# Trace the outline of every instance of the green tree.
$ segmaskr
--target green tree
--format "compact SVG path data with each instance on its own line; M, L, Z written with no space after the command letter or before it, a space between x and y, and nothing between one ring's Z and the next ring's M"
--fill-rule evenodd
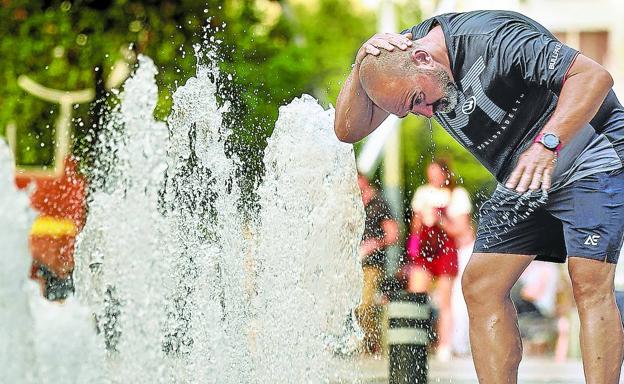
M197 5L197 1L182 1L177 4L171 1L50 1L6 0L0 6L0 32L4 36L0 43L0 74L5 85L0 91L0 133L12 121L16 122L18 133L17 161L23 164L50 164L52 155L53 129L57 108L25 93L17 84L17 76L25 74L46 87L64 90L74 90L94 87L97 71L101 71L104 77L108 76L113 63L121 57L123 48L128 47L153 56L163 70L158 79L163 84L173 84L176 80L180 81L192 69L193 61L190 51L190 41L204 21L203 10L206 6ZM89 122L87 105L75 111L75 132L78 139L92 128L85 123ZM169 88L164 86L157 114L161 116L166 115Z
M161 90L156 116L162 119L169 113L172 91L195 71L192 46L204 38L223 41L218 46L219 65L223 71L234 75L233 81L221 81L222 95L235 103L229 120L237 130L237 140L258 150L271 130L277 115L277 107L302 93L311 93L326 102L334 98L341 80L346 74L358 42L371 33L373 15L360 11L355 12L346 0L318 0L313 7L300 2L293 5L286 1L225 0L181 1L86 0L33 2L26 0L7 0L0 5L0 19L8 21L0 25L3 38L0 44L0 71L6 86L0 90L0 133L11 120L17 123L19 135L18 162L26 164L50 164L55 107L28 95L17 86L16 78L24 73L47 87L70 90L94 87L97 69L106 78L113 63L121 57L121 48L128 47L152 57L159 68L158 82ZM81 107L76 113L76 138L80 139L90 129L87 108ZM269 24L266 4L272 5L277 14Z

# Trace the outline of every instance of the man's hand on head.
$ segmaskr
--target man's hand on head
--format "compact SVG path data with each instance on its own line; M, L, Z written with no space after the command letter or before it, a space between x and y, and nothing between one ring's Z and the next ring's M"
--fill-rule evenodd
M406 50L413 45L411 32L403 35L394 33L384 33L375 35L365 42L358 51L352 71L342 88L337 98L334 128L338 139L345 142L353 143L365 137L377 128L387 117L389 113L374 104L362 86L360 75L360 65L365 57L370 54L374 56L379 55L382 49L391 51L395 49Z
M379 55L382 49L389 51L393 51L395 47L404 50L413 45L412 38L412 34L408 32L407 34L389 33L382 33L376 34L366 41L359 50L356 57L356 65L360 63L365 56L369 54L375 56Z
M556 162L557 157L556 153L548 149L539 143L533 143L520 157L516 166L505 185L509 189L514 189L521 194L529 190L536 190L541 189L546 191L551 187L552 181L552 175Z

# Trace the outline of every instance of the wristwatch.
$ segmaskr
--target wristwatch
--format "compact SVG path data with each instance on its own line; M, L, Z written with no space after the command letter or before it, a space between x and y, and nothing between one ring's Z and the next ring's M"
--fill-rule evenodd
M540 133L534 140L535 143L540 143L546 148L556 153L558 153L562 145L558 136L552 133Z

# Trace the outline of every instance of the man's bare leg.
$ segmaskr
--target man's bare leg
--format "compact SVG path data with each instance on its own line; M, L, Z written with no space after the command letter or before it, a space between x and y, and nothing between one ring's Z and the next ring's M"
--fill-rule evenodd
M511 288L522 273L534 258L534 256L520 255L474 253L467 265L462 278L462 290L468 306L470 335L472 355L480 384L499 384L508 383L515 384L517 380L518 365L522 357L522 346L517 321L517 313L509 295Z
M573 291L581 322L581 348L586 384L618 384L624 355L624 333L614 294L614 277L616 265L593 260L575 257L570 257L568 263L568 268L572 282Z

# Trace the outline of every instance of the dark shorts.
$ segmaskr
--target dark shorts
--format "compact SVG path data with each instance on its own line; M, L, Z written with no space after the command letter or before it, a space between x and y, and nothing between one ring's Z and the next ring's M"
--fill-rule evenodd
M537 255L537 260L557 262L564 262L567 256L580 257L612 263L617 263L624 236L624 173L621 169L616 171L597 173L575 181L569 185L545 195L541 191L529 192L521 195L499 184L490 199L483 204L480 210L480 216L474 253L492 253Z
M37 276L42 278L45 283L45 288L43 294L44 297L51 301L60 300L64 300L74 293L74 284L72 275L66 278L59 278L47 267L43 265L38 265L35 273Z

